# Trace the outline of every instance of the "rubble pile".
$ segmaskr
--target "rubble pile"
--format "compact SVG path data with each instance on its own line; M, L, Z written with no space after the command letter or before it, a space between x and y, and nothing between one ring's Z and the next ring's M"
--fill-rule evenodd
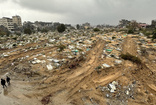
M134 83L127 85L129 86L122 86L124 85L117 83L119 82L114 81L108 84L108 85L103 87L101 86L97 87L100 89L107 99L109 104L113 104L114 105L115 103L113 103L113 100L117 103L120 104L118 103L125 105L128 103L128 99L135 99L134 96L136 95L135 90L137 86L135 82L132 82Z

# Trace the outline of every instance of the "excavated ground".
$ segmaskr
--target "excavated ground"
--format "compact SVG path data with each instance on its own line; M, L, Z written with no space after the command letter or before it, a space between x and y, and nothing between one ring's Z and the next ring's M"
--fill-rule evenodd
M142 61L141 66L126 60L127 61L123 60L123 63L109 68L105 68L98 70L94 69L105 62L106 58L101 58L102 53L105 46L105 41L100 39L96 44L87 54L86 59L80 62L78 66L70 69L65 67L60 70L52 71L46 71L40 70L40 73L33 72L33 76L25 76L24 74L13 72L13 68L18 65L18 58L29 54L32 56L38 53L47 53L56 49L55 47L49 48L38 49L26 52L22 52L22 47L18 48L19 52L8 57L4 58L0 60L1 78L8 73L11 78L11 85L6 89L1 88L0 93L0 101L2 105L47 105L45 104L52 105L156 105L156 72L155 68L156 64L151 62L152 56L145 57L138 55L137 50L137 45L134 38L127 37L124 41L122 45L122 53L130 53L131 55L138 56ZM27 71L28 70L36 71L33 69L42 69L39 64L36 68L31 67L24 61L20 62L20 64L23 68L23 65ZM117 83L116 88L118 89L114 92L110 92L107 87L111 82L116 81ZM13 67L11 64L13 62L16 62ZM144 62L146 58L150 62ZM156 55L155 51L154 54Z

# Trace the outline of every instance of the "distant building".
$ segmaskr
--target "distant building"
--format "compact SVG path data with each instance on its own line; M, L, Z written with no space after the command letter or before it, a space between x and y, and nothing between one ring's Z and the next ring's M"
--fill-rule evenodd
M143 23L138 23L138 27L141 28L146 28L148 25L149 24Z
M106 28L113 28L114 26L106 24L102 24L104 25L98 25L95 27L101 29Z
M22 23L21 18L20 16L12 16L13 23L17 25L18 27L22 27Z
M13 22L11 18L3 17L4 18L0 18L0 25L4 26L5 27L10 31L13 31L14 30L14 26Z
M105 27L105 25L98 25L95 27L101 29Z
M65 24L65 27L68 29L72 29L74 28L70 25L72 24Z
M2 25L8 29L9 31L13 31L18 27L22 27L21 17L19 16L12 16L12 18L5 17L1 18L0 19L0 25Z
M34 24L40 28L51 27L53 26L53 23L51 22L40 22L36 21Z
M26 20L23 24L23 29L26 29L27 28L31 30L32 31L37 31L37 27L38 28L33 22L27 21L26 23Z
M86 22L87 23L82 24L82 27L85 29L87 29L91 27L90 23Z
M152 20L151 25L152 28L156 28L156 20Z

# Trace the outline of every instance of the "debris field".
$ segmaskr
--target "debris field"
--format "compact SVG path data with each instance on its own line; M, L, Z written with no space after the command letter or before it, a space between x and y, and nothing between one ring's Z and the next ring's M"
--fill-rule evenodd
M126 34L119 32L113 32L102 34L97 32L87 31L70 31L72 32L58 34L58 32L40 33L29 35L24 34L20 36L14 35L0 37L0 75L2 79L8 76L11 78L11 85L6 89L0 88L0 103L3 105L156 105L156 44L148 42L148 38L142 35L136 35ZM132 58L123 59L122 55L131 56Z

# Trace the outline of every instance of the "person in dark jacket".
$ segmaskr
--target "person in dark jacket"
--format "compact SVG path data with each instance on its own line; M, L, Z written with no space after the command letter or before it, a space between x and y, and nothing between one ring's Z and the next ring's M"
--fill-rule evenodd
M5 85L6 81L3 79L1 79L1 85L4 87L2 88L6 87L7 89L6 83Z
M11 81L10 77L7 76L6 80L8 84L9 86L10 84L10 79Z

